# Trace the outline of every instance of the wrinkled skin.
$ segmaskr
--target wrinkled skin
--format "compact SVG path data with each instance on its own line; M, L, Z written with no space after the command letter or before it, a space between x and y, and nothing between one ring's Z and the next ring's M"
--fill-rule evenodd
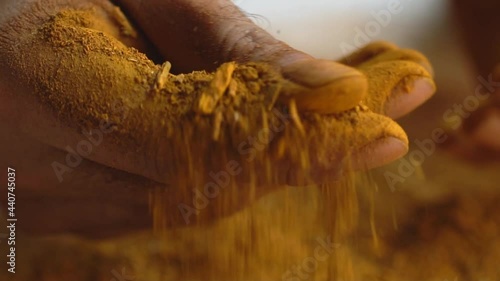
M14 166L18 172L18 202L22 202L24 208L19 208L18 215L24 222L23 229L33 234L72 232L93 236L112 235L150 227L152 222L148 212L148 196L150 188L161 185L144 177L140 171L144 167L136 167L134 163L107 167L87 160L60 183L55 177L50 163L56 159L63 159L65 152L31 139L17 129L18 120L26 119L35 104L29 100L32 90L18 85L13 77L9 77L10 70L1 59L6 50L11 48L50 16L65 8L85 8L92 7L99 10L104 20L115 6L106 0L3 0L0 4L0 73L0 119L3 129L1 140L2 166ZM433 72L424 56L412 51L399 49L391 44L380 43L375 51L367 52L359 51L355 59L343 60L344 64L316 59L277 40L254 24L228 0L121 0L116 3L128 14L146 35L135 40L121 38L119 29L111 27L103 31L127 44L145 51L152 45L167 60L172 62L175 71L184 72L203 69L212 70L223 62L230 61L244 62L251 61L263 61L272 65L289 80L309 88L309 97L322 99L322 105L335 103L335 92L319 98L314 90L325 85L335 87L337 81L346 77L356 83L371 79L355 68L362 65L378 64L377 56L386 52L401 52L400 62L410 61L414 66ZM404 89L395 85L381 114L386 114L391 118L397 118L409 112L431 97L435 89L430 79L416 79L409 93L401 94ZM377 167L400 157L407 152L407 145L400 140L391 137L373 139L372 143L358 152L359 158L368 167ZM38 121L50 125L55 116L37 116ZM49 136L44 142L51 144L50 138L65 139L65 132ZM328 113L328 107L309 108L320 113ZM354 98L355 104L361 100L364 94L359 92L359 98ZM267 188L257 192L261 195L273 189ZM250 203L243 200L238 208ZM174 194L171 199L173 204L177 204ZM132 175L119 170L126 170L139 176Z

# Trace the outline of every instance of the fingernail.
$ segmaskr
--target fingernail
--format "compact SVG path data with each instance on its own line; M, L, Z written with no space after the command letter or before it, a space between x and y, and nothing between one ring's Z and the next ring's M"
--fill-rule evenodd
M348 110L359 104L362 99L366 96L368 89L368 83L365 75L355 69L332 61L324 60L312 60L308 59L292 63L282 69L283 76L289 81L299 86L291 85L280 98L285 101L292 98L296 100L297 108L300 112L313 112L323 114L327 114L336 113Z
M306 87L313 88L321 87L329 84L337 80L349 77L363 76L364 75L355 69L333 61L327 60L308 59L295 62L285 66L282 69L282 73L285 78L291 81Z

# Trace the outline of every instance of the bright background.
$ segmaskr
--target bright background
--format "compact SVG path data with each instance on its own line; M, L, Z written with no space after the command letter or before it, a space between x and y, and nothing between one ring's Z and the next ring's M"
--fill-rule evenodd
M450 0L400 0L402 11L398 14L393 14L390 22L386 27L382 27L379 33L370 39L375 40L385 40L393 42L402 47L413 48L423 52L433 64L438 86L438 93L430 102L401 122L408 120L419 121L424 117L426 122L420 122L421 126L411 126L408 133L426 134L441 121L443 112L454 103L459 102L466 96L474 92L475 72L461 41L460 33L450 7ZM386 9L392 0L314 0L310 1L300 0L235 0L235 3L251 16L258 24L276 37L299 49L319 58L334 59L342 56L341 43L353 44L357 28L364 30L367 23L375 19L372 14Z

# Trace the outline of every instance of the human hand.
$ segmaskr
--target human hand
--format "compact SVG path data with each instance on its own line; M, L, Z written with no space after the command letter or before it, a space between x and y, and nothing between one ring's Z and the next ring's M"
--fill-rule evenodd
M165 176L165 171L172 167L172 158L166 157L181 148L173 147L168 151L161 147L156 134L135 134L140 129L146 128L152 132L166 131L161 122L152 122L166 116L158 107L148 108L147 96L141 97L151 89L149 75L132 90L129 83L130 76L119 67L124 65L136 67L136 59L130 60L108 61L97 65L93 59L103 55L90 49L83 61L75 61L75 53L54 52L53 46L44 45L30 37L37 28L47 22L49 16L68 8L88 10L93 9L93 18L90 23L76 19L66 32L82 24L87 24L85 31L93 36L101 31L106 33L109 40L114 37L127 45L146 51L150 42L179 70L211 69L222 62L234 60L243 63L250 61L262 61L271 65L288 80L279 101L286 107L293 99L300 114L318 113L323 116L351 109L363 101L371 110L363 111L356 125L361 136L350 135L365 140L356 147L348 147L349 152L340 152L336 146L328 147L332 155L324 172L335 174L346 154L353 154L358 167L377 167L401 156L408 150L404 133L388 118L378 113L396 118L410 111L430 97L435 90L428 70L430 66L423 56L413 51L401 50L389 44L376 44L360 51L339 63L317 59L298 51L275 39L249 21L228 1L123 1L122 5L136 21L151 41L147 43L139 34L135 39L133 30L124 18L109 2L94 0L85 2L75 1L42 1L6 2L9 7L0 18L4 36L0 48L2 55L0 63L5 74L1 83L2 93L1 98L6 110L2 119L15 124L52 146L64 149L70 143L77 143L87 137L79 130L90 122L95 127L104 114L115 114L102 105L115 104L116 96L129 117L137 114L152 113L146 118L127 119L127 130L117 129L121 134L105 138L87 158L99 163L168 184L171 178ZM44 92L33 86L32 82L40 82L58 94ZM93 85L81 77L93 77L96 73L103 76ZM33 75L31 81L22 75L13 79L6 78L15 72ZM50 97L49 106L40 108L39 98ZM61 102L78 96L80 101L61 106ZM145 61L144 69L162 70ZM122 46L118 51L128 55L134 53ZM340 132L330 131L321 133L334 136ZM367 135L363 128L375 126ZM117 138L133 141L116 143ZM85 113L83 117L75 118L75 113ZM29 52L35 47L39 49L35 54ZM289 177L285 174L282 178L285 184ZM172 196L174 202L179 203L178 196ZM110 85L109 78L117 79ZM83 111L83 106L94 110ZM186 166L183 162L173 165ZM98 25L91 24L97 19Z

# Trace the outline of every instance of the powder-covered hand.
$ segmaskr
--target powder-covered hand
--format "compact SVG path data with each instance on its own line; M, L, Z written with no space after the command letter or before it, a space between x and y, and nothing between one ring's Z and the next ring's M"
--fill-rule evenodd
M435 91L435 86L426 70L432 71L429 63L422 55L410 50L401 50L390 44L373 44L351 56L351 61L344 59L341 63L316 59L309 55L297 50L278 40L257 26L249 19L229 0L172 0L168 1L156 0L146 1L118 0L141 27L164 56L182 71L189 71L195 69L212 69L221 62L228 61L246 62L251 61L265 61L280 69L284 77L302 86L302 90L291 96L296 99L299 111L312 111L322 113L338 112L354 107L364 98L370 99L370 96L385 97L378 100L378 106L384 106L384 111L374 110L393 118L397 118L411 111L430 98ZM360 153L360 161L369 168L383 165L405 155L408 145L393 138L382 137L373 139L370 148ZM383 82L387 84L380 87L376 84ZM411 77L411 82L401 81ZM388 135L381 131L378 136ZM398 87L403 83L406 87Z
M273 37L250 21L231 1L225 0L212 1L204 0L137 1L121 0L119 2L163 56L174 65L174 71L211 70L224 61L264 61L274 66L289 80L300 86L282 96L281 100L294 99L300 112L336 113L352 108L364 99L369 108L376 112L395 118L407 113L428 99L435 91L430 72L430 65L422 55L410 50L400 50L389 44L373 44L338 63L333 61L319 60L292 48ZM114 6L105 0L73 1L11 1L6 4L14 14L5 13L2 17L4 32L4 49L11 48L14 40L19 40L49 16L64 8L92 8L103 21L101 25L92 27L115 37L127 45L136 47L145 52L151 51L149 42L131 27L124 15ZM359 161L369 168L383 165L403 155L407 149L405 141L387 137L387 132L380 131L369 144L363 144L364 149L368 146L369 155L360 151ZM139 170L145 167L112 166L145 175ZM11 18L16 12L24 13L18 20ZM358 124L361 129L366 124Z
M390 119L404 115L428 99L435 90L428 61L421 54L385 43L375 43L338 62L316 59L277 40L254 24L228 0L156 0L146 1L122 0L118 2L145 34L137 32L118 8L105 0L68 0L18 1L10 0L2 3L6 7L0 15L0 70L4 73L0 79L1 119L54 147L70 151L73 144L77 148L62 161L51 160L32 176L36 179L29 186L40 191L56 178L74 191L76 186L92 185L87 194L92 199L90 189L115 198L116 189L98 176L86 182L81 175L95 170L84 164L69 163L72 156L82 156L79 151L82 140L89 142L92 152L83 156L98 163L168 184L172 177L165 177L165 169L174 169L182 165L196 172L188 163L172 161L166 155L187 155L202 162L208 160L198 155L158 145L169 127L161 120L172 116L161 107L162 102L173 104L178 100L154 94L156 87L163 88L163 77L168 77L168 65L156 66L141 55L125 46L132 46L153 56L156 50L173 65L173 71L213 70L223 62L234 61L241 63L259 61L268 63L287 80L277 102L290 109L297 108L299 114L326 116L338 114L364 103L357 119L349 119L349 125L357 128L350 137L364 141L348 147L358 169L379 166L398 158L408 150L403 131ZM77 197L73 206L94 206L108 218L119 217L124 220L143 217L128 228L147 226L147 195L133 179L126 184L132 185L124 199L113 201L115 213L91 200L94 205L88 205L84 197ZM329 149L332 167L324 173L337 173L345 153L333 142ZM64 13L62 25L53 17L67 8L90 12L90 18ZM69 226L61 217L60 224L52 226L54 231L59 228L74 230L89 229L85 223ZM127 216L129 200L136 195L136 210L133 216ZM187 196L180 190L170 194L174 205ZM103 122L121 115L122 127ZM321 132L325 137L340 135L334 129ZM186 128L179 126L172 132L179 137ZM186 141L192 145L206 140L199 138ZM171 83L182 83L185 75L177 77ZM151 101L145 93L153 93L158 100ZM121 112L108 112L114 106L121 107ZM16 163L23 165L31 159L23 159ZM290 126L296 126L301 123L294 119ZM117 38L125 45L114 45ZM75 211L76 216L85 215ZM133 71L124 71L129 66ZM233 165L229 169L239 169Z

